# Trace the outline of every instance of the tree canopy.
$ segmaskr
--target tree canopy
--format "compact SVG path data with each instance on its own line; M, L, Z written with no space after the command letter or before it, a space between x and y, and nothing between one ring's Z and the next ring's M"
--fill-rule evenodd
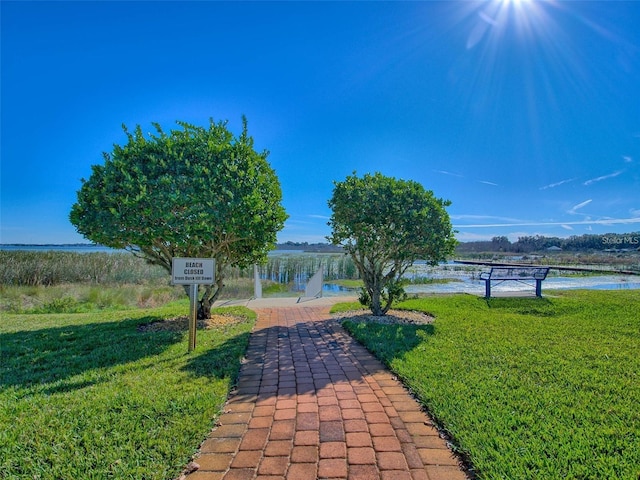
M268 152L259 153L254 150L253 139L247 134L247 123L244 117L241 135L236 136L228 130L227 123L210 120L208 129L177 121L181 128L165 133L159 124L153 124L157 133L146 136L138 125L132 133L123 125L128 141L124 146L114 145L113 152L103 154L105 164L92 166L92 174L88 180L83 179L70 215L71 222L81 234L92 241L109 247L125 249L171 272L173 257L215 258L216 262L216 284L206 288L200 303L201 315L208 315L211 304L217 297L223 285L224 269L228 266L246 267L254 263L265 263L267 252L275 246L277 232L282 229L287 216L281 204L282 196L279 180L267 160Z
M401 276L418 259L435 264L453 252L456 242L446 207L450 205L449 201L436 198L432 191L427 191L420 183L384 176L379 173L367 174L360 178L354 173L342 182L334 182L335 187L329 205L333 212L329 224L332 228L332 235L327 239L336 245L342 245L351 256L359 271L364 284L361 302L370 307L374 315L384 315L395 300L404 294Z

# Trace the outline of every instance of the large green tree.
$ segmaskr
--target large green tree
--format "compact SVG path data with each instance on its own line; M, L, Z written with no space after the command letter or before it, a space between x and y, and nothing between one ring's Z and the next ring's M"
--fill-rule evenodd
M394 301L404 295L402 276L418 258L434 265L453 252L456 242L446 207L450 205L449 201L436 198L432 191L427 191L420 183L384 176L379 173L367 174L360 178L354 173L342 182L334 182L335 187L329 205L333 212L329 224L332 228L332 234L328 238L334 245L342 245L353 260L364 283L364 287L360 301L371 309L374 315L385 315Z
M89 180L84 179L70 214L71 222L81 234L94 242L115 248L125 249L171 272L173 257L215 258L216 264L215 285L202 287L199 296L199 317L209 316L211 307L223 286L225 267L230 266L246 267L252 264L265 262L267 253L275 246L277 232L282 229L287 216L281 204L282 196L279 180L267 160L268 152L259 153L254 150L253 139L247 134L247 123L244 117L241 135L236 136L228 130L227 123L210 121L207 128L176 122L182 128L165 133L159 124L153 124L157 133L145 135L139 125L132 133L123 125L128 141L123 146L115 145L112 154L104 153L104 165L93 165Z

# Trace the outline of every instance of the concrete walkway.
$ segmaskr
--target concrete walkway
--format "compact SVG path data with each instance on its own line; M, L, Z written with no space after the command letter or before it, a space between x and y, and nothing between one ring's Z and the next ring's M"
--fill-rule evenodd
M258 317L236 388L230 397L216 427L201 446L199 458L194 459L200 468L187 476L187 480L288 479L292 480L321 479L466 480L466 476L450 451L418 404L384 366L348 335L328 313L331 299L299 303L290 299L282 302L252 301L247 305L256 310Z

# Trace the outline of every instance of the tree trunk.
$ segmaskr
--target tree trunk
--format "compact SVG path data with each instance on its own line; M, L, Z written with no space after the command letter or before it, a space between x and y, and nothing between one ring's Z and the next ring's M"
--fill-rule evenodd
M221 274L216 277L216 283L213 285L207 285L202 298L198 302L198 319L203 320L211 317L211 308L217 299L224 285L223 280L225 279Z
M389 298L383 308L381 308L381 312L380 315L382 316L386 315L391 306L393 302L393 298Z
M207 319L211 317L211 307L213 302L209 299L207 295L205 294L202 299L198 301L198 307L197 314L198 320L203 320Z
M370 307L372 312L374 316L380 316L384 315L384 313L381 304L381 294L380 289L375 287L371 289L371 303Z

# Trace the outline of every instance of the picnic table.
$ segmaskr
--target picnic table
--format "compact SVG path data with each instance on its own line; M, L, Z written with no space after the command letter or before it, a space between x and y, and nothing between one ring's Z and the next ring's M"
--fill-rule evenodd
M485 281L485 298L491 298L491 283L498 284L508 281L517 281L529 285L531 281L535 281L535 291L537 297L541 297L541 286L542 282L546 277L551 267L529 267L517 266L509 267L501 266L491 267L490 272L481 272L480 279Z

